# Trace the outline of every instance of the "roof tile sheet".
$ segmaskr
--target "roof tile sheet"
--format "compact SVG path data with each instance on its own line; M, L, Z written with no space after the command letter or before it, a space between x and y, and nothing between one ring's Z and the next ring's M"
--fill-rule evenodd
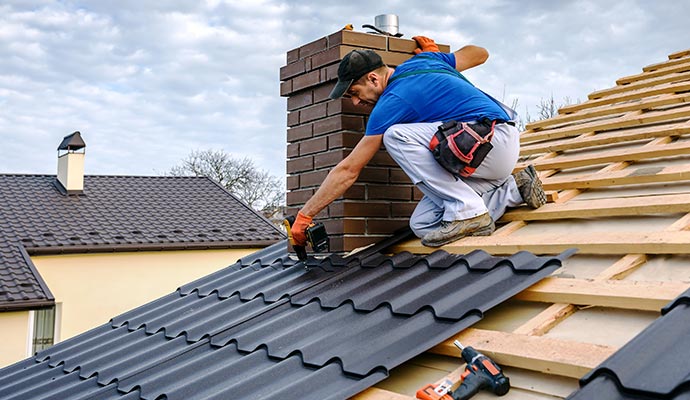
M55 175L14 175L0 174L0 239L0 308L16 308L25 305L43 305L52 302L52 296L34 269L30 259L23 253L24 249L31 253L53 253L120 249L212 247L247 247L268 245L284 238L283 234L269 222L238 200L221 187L207 178L185 177L85 176L84 193L79 195L66 195L57 188Z
M390 370L479 320L487 309L555 271L564 257L538 257L525 252L506 259L478 251L461 257L440 251L427 256L403 253L388 257L375 248L346 258L335 256L308 260L306 265L289 257L284 242L265 249L225 269L182 287L176 292L112 319L110 323L49 348L32 358L0 371L0 396L39 399L52 392L71 393L62 399L80 399L95 390L107 391L107 399L114 398L113 385L122 398L213 399L242 398L281 399L341 399L351 396L385 378Z
M662 310L662 316L600 365L582 378L580 382L581 389L568 398L574 400L592 399L591 393L597 393L596 398L603 400L634 399L690 399L690 335L690 290L688 290Z

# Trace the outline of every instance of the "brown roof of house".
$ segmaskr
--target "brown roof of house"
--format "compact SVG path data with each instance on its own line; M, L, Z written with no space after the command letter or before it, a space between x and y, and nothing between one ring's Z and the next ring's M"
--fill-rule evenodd
M36 272L27 254L50 254L82 252L261 247L285 238L283 234L272 224L219 185L207 178L197 177L85 176L84 193L77 195L66 195L53 175L32 175L0 174L0 301L0 309L12 309L51 304L54 299Z

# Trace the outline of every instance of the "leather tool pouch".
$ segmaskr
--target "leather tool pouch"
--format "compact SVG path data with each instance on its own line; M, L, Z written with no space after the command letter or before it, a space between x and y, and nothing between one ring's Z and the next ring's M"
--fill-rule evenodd
M475 123L462 123L452 120L441 125L430 142L429 147L438 163L452 174L463 177L468 177L472 175L493 147L490 142L493 136L496 121L485 120Z

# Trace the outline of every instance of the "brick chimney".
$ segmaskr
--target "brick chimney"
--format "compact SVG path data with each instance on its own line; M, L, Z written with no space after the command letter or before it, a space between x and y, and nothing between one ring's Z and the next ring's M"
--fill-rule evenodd
M79 194L83 192L84 184L84 169L85 143L82 138L80 132L77 131L64 137L58 148L58 164L57 181L65 190L67 194Z
M354 106L349 99L330 100L328 96L337 79L338 62L351 50L364 48L376 50L388 66L396 66L412 56L416 45L414 40L343 30L304 45L287 53L287 64L280 69L281 96L287 97L287 214L295 214L316 190L331 169L351 152L365 131L368 114ZM316 216L315 220L323 222L329 234L332 252L346 252L378 241L408 224L409 218L421 194L383 148L362 172L358 180L345 194ZM441 51L448 52L448 45L439 45Z

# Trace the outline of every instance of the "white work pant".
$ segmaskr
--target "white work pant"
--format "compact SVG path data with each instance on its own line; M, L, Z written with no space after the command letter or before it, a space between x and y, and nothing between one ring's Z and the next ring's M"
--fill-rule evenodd
M506 124L497 124L492 142L493 148L470 178L457 178L438 164L427 146L441 122L392 125L384 134L383 141L388 152L424 195L415 209L410 220L410 226L418 237L422 237L427 233L439 228L441 221L450 221L468 219L489 212L494 221L498 220L504 213L507 207L519 206L523 201L511 173L517 161L519 153L519 131L513 126Z

